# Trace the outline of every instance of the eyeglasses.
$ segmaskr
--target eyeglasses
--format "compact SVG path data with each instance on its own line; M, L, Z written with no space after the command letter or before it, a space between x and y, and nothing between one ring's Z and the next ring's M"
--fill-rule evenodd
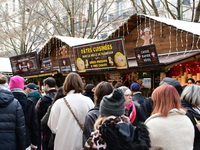
M128 97L132 97L134 95L130 94L125 94L124 96Z

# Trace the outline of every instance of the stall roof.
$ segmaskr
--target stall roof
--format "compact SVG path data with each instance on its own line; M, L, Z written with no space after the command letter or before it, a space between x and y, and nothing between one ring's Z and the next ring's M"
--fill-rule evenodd
M0 73L8 72L12 72L11 64L10 63L10 59L8 58L0 57L0 65L1 63L0 68Z
M53 36L45 42L45 43L42 47L38 52L40 52L47 44L48 43L53 39L56 38L60 40L65 43L71 47L78 45L90 43L95 42L100 40L94 39L79 38L71 37L64 36L60 36L54 35L56 36Z
M185 21L171 19L159 17L146 15L141 14L137 15L138 14L134 14L128 18L124 23L108 36L108 38L112 38L114 36L112 35L121 36L125 36L129 34L134 28L136 28L139 23L143 22L146 18L149 19L156 21L160 23L162 23L168 26L170 26L179 30L190 33L196 35L200 36L200 23L197 23ZM139 17L140 19L136 18ZM128 28L127 26L128 23Z

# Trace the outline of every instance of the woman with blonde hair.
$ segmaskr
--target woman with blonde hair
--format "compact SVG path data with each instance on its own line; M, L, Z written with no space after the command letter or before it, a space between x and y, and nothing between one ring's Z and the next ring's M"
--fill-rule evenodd
M193 148L194 134L194 129L192 124L188 117L184 114L186 113L181 107L181 103L179 94L175 88L172 85L164 84L155 89L152 94L153 104L153 110L152 114L145 122L148 128L150 134L151 146L151 150L156 150L160 149L165 150L192 150Z
M184 89L181 95L181 101L182 105L187 111L186 115L188 116L193 124L195 131L194 148L194 150L199 150L200 148L200 115L200 86L193 84L188 84Z

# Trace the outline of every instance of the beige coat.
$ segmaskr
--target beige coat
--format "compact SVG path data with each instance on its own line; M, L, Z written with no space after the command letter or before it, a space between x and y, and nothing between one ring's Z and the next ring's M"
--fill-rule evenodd
M48 125L52 132L56 134L55 140L54 143L54 150L81 150L82 148L82 140L83 132L69 109L62 98L61 98L54 103L51 110L48 122ZM79 93L74 94L72 90L67 94L66 98L76 116L79 120L81 124L84 124L86 115L89 110L94 107L94 105L91 99Z
M194 132L194 128L190 120L185 114L186 112L183 110L172 109L169 114L167 118L162 116L158 113L151 116L144 122L147 126L150 133L151 146L152 146L151 150L193 150Z

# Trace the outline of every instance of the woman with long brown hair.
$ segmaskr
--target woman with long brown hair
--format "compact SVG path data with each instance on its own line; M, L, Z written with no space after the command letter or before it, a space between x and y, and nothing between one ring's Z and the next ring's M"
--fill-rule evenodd
M163 84L155 89L152 94L153 104L153 110L152 115L144 122L147 126L150 133L151 146L151 150L156 150L160 149L165 150L192 150L193 148L194 134L194 128L191 122L187 116L184 114L186 113L182 108L180 98L180 96L176 89L172 86L171 85Z
M90 98L83 95L82 96L83 88L83 83L81 77L76 73L72 72L67 75L63 85L63 90L65 97L63 98L58 99L53 105L50 114L48 122L48 125L52 132L56 135L54 143L54 150L81 150L82 148L83 125L85 121L85 117L87 113L90 109L94 107L94 105Z

